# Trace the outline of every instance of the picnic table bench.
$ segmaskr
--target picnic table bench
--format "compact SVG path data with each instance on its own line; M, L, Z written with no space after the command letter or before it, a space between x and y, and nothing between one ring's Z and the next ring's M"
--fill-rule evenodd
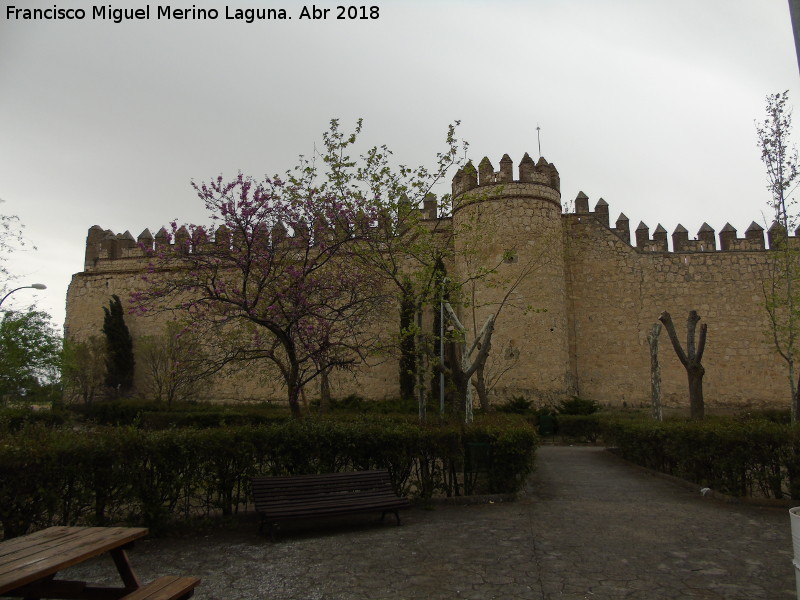
M330 517L380 511L382 521L387 513L394 513L397 525L401 524L398 510L410 507L409 500L394 493L388 470L373 470L310 475L275 477L257 477L251 479L255 508L261 516L261 532L267 524L271 540L275 541L275 529L279 522L319 517Z
M200 582L200 578L191 576L163 576L147 584L140 587L131 593L122 597L121 600L182 600L190 598L194 594L194 589Z

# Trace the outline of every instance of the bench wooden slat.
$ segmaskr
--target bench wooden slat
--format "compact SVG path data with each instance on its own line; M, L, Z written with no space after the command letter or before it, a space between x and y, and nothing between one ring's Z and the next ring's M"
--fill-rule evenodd
M144 586L122 597L122 600L180 600L191 597L194 593L194 589L201 581L199 577L183 576L163 576Z
M363 475L353 477L353 472L331 474L294 476L288 477L266 477L252 478L253 488L259 488L276 490L285 489L289 490L308 489L323 489L327 491L361 489L386 486L391 487L391 481L386 471L362 471Z
M290 496L280 496L275 498L265 499L256 502L256 506L262 506L265 508L277 508L281 506L293 505L306 502L312 503L319 502L333 502L350 500L355 501L368 502L372 499L397 499L398 497L391 491L358 491L349 493L337 493L329 494L316 492L313 494L298 494Z
M313 510L316 508L323 509L329 506L352 506L378 504L404 504L395 497L385 497L387 496L378 497L374 496L366 497L359 496L354 498L322 498L310 500L309 499L292 502L269 504L263 505L263 510L272 512L283 510Z
M343 494L337 493L332 494L318 493L302 495L298 495L294 497L282 497L272 500L263 500L259 503L266 507L278 507L282 506L295 505L299 503L309 503L313 504L318 502L327 503L333 503L340 501L368 502L372 500L389 499L396 500L399 498L392 492L360 492L356 492Z
M395 509L408 508L409 504L393 501L386 501L382 502L371 503L367 505L359 503L297 506L297 508L288 507L282 510L268 512L267 517L273 519L286 519L294 517L300 518L317 515L321 516L339 514L344 514L361 512L394 511Z

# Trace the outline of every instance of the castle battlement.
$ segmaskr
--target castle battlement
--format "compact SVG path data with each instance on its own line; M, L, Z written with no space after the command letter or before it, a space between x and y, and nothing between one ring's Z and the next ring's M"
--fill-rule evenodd
M623 241L640 252L648 253L727 252L775 250L785 238L792 247L800 248L800 227L790 236L786 236L778 224L774 222L765 235L764 228L753 221L745 231L743 237L738 237L737 230L727 222L718 233L707 223L703 223L694 239L690 239L688 230L679 223L670 236L661 224L657 225L651 236L649 226L641 221L634 231L632 240L629 218L622 212L612 227L610 220L608 203L602 198L597 201L594 210L590 210L588 196L581 190L574 199L574 212L563 215L580 221L589 216L613 232ZM202 233L192 236L186 227L179 228L172 234L163 227L154 235L147 228L135 239L130 232L117 233L96 225L90 228L87 237L84 270L92 270L99 260L112 260L144 257L150 251L160 248L182 249L230 241L230 233L223 227L218 228L210 237ZM471 161L458 170L452 181L453 198L481 187L523 183L543 185L560 193L560 176L555 166L542 157L536 163L526 152L518 166L518 179L514 179L512 159L505 153L499 163L500 169L496 171L487 156L483 158L476 169ZM401 200L399 212L423 221L434 223L444 220L438 214L438 203L435 194L428 194L420 206L412 206L408 199ZM308 235L308 230L295 231L294 236L279 224L270 234L277 239ZM377 229L390 227L395 219L392 215L379 215L377 221L369 225ZM500 192L513 196L512 187Z
M782 228L774 222L766 234L766 243L764 228L755 222L751 223L744 233L744 237L738 237L737 230L727 222L718 233L707 223L703 223L697 232L695 239L689 239L689 232L683 225L678 224L670 237L663 225L658 224L651 237L649 226L640 221L634 232L634 239L632 244L629 218L621 212L612 228L609 221L609 204L601 197L596 204L594 211L589 211L589 197L582 191L574 198L575 212L564 216L576 217L579 222L588 216L606 227L626 243L641 252L649 253L670 252L668 238L672 239L672 253L701 252L724 252L776 250L786 238L790 246L800 248L800 226L793 235L787 237Z
M459 195L482 186L510 183L536 183L550 187L560 193L560 176L555 166L541 156L536 164L527 152L518 165L519 179L513 180L513 160L505 153L499 162L500 170L496 172L488 157L484 157L479 164L477 171L470 160L463 168L458 170L452 181L452 194L454 198Z
M210 245L229 245L231 241L231 233L223 224L210 234L201 228L196 229L192 234L184 225L171 233L163 226L154 236L147 227L135 239L128 229L123 233L115 233L98 225L94 225L88 230L85 253L84 271L94 270L100 260L111 260L141 258L156 250L191 251ZM436 194L429 193L425 196L421 207L414 207L407 198L399 202L398 212L424 223L433 224L440 222L449 222L449 217L440 218L438 214L439 209ZM295 226L292 235L284 225L278 223L269 234L274 241L309 236L309 227ZM388 214L379 214L377 220L366 225L376 231L394 226L398 217ZM326 236L335 235L335 229L312 227L314 236Z

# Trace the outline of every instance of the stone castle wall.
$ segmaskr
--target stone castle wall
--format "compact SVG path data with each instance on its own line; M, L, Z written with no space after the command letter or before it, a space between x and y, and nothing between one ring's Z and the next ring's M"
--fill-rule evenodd
M66 336L75 340L85 340L101 334L104 311L113 295L118 295L126 311L125 319L134 341L134 349L145 337L158 337L165 332L167 323L183 316L162 312L149 313L145 316L129 312L133 292L145 290L148 284L144 278L169 277L169 271L154 271L143 248L167 247L172 244L164 228L154 236L146 229L136 239L127 231L119 235L95 225L88 232L84 270L73 275L67 294ZM286 391L274 366L265 362L261 364L250 363L245 369L230 373L223 372L203 388L199 399L213 401L286 401ZM334 397L344 397L351 394L373 399L392 399L398 397L398 355L389 348L386 352L370 357L369 364L358 367L352 372L333 372L330 377L331 392ZM422 223L433 228L437 239L450 238L451 218L437 218L438 207L435 199L427 198L418 216ZM399 328L399 307L388 310L383 320L374 324L374 336L391 337ZM140 363L135 370L135 390L146 393L148 376ZM319 397L318 381L306 388L307 401Z
M459 317L469 327L480 327L505 299L496 327L488 369L496 373L510 367L493 391L494 401L522 396L542 403L575 394L609 405L647 405L650 394L650 361L647 334L664 309L671 313L681 339L685 344L685 323L689 310L697 310L708 327L704 387L708 406L787 406L788 388L785 365L767 338L768 325L762 293L775 253L769 250L780 231L771 228L765 244L764 229L753 223L741 239L728 224L717 234L705 223L693 241L681 225L673 232L671 252L667 232L659 225L652 234L641 222L632 236L625 214L610 226L608 204L601 198L590 212L588 198L582 193L575 199L575 213L561 215L559 173L543 158L536 163L525 154L515 180L511 158L504 156L496 173L487 158L476 169L469 163L453 180L453 218L442 229L446 238L451 230L455 253L454 276L463 279L480 268L495 270L487 285L464 288L477 308L473 314L462 306ZM84 270L74 276L67 296L67 336L81 340L100 333L104 307L113 293L125 302L132 292L145 286L142 277L148 263L139 245L169 244L165 230L153 237L146 229L136 241L130 233L116 234L96 226L89 230ZM355 393L372 398L398 397L397 357L386 355L353 373L333 377L333 396ZM206 392L209 399L282 399L286 392L253 373L221 380ZM664 400L667 406L687 406L687 379L665 332L660 343ZM163 331L164 317L127 316L133 339ZM427 200L421 214L429 223L439 224L435 202ZM377 327L396 332L399 316L394 311Z
M632 247L594 215L566 215L568 282L571 321L570 344L578 394L606 403L643 404L650 397L649 380L650 360L647 334L664 309L672 315L681 342L685 345L687 316L690 310L696 310L708 326L708 337L703 363L706 369L704 392L708 405L765 406L788 403L788 387L784 365L766 336L769 326L765 310L762 283L769 277L770 253L763 250L667 252L650 244L638 248ZM686 405L687 383L685 371L679 362L664 330L660 339L660 360L662 367L664 404L675 406Z

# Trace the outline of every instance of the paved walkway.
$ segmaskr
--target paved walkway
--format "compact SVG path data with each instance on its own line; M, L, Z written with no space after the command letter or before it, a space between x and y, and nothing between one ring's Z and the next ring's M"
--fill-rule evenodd
M225 530L216 528L187 536L142 541L130 553L132 562L143 581L164 574L195 574L204 579L195 596L199 600L284 600L473 599L488 600L679 599L774 600L796 598L789 517L787 510L723 503L702 498L699 493L630 466L602 449L590 447L544 447L539 450L536 470L521 501L467 506L437 506L434 510L413 509L406 512L402 527L376 523L372 516L333 521L321 529L313 524L285 526L282 539L275 545L257 534L258 520L249 515ZM114 582L111 561L107 558L70 570L70 576Z

